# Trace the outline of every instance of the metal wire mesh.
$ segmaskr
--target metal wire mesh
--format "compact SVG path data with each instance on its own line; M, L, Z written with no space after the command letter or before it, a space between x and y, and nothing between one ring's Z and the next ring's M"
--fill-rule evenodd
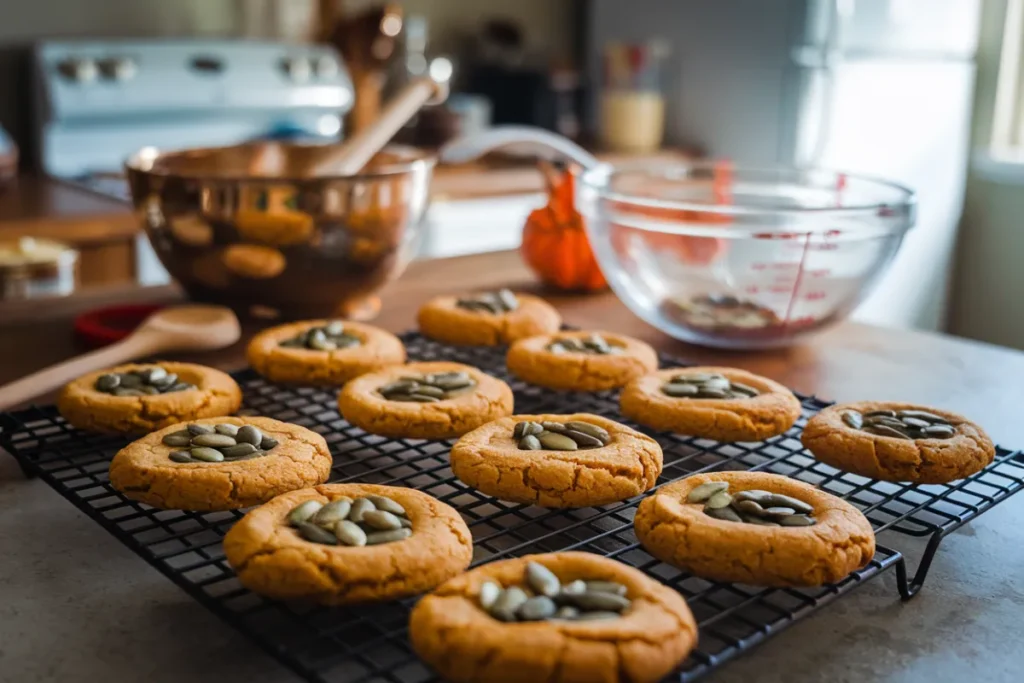
M865 512L877 530L930 538L914 577L908 580L905 559L898 551L880 546L872 564L837 584L813 589L769 589L701 580L655 560L639 546L631 528L639 498L607 506L572 510L550 510L499 501L464 486L452 476L446 458L452 442L386 439L363 432L338 416L333 390L274 386L248 370L234 375L244 390L246 407L264 415L299 424L324 435L335 458L331 480L393 484L420 489L454 506L468 522L475 541L474 564L531 553L574 549L615 557L670 585L685 596L700 625L700 644L671 680L691 681L884 571L895 567L901 595L908 599L920 588L940 538L1024 487L1024 454L999 449L995 462L980 473L952 485L918 486L880 482L838 471L811 458L802 449L798 435L808 417L828 404L812 397L802 397L804 416L787 434L759 443L726 444L647 430L664 448L664 469L659 486L701 470L760 469L796 477L849 500ZM414 599L350 610L268 601L242 588L224 559L220 540L242 512L199 513L159 510L125 499L108 485L108 461L126 442L123 438L78 432L65 423L51 406L0 415L0 445L15 457L29 475L37 475L200 602L306 680L334 683L364 681L411 682L433 680L432 674L413 656L406 637L407 614ZM412 360L453 360L477 366L509 382L515 393L518 413L589 412L619 419L615 392L571 395L527 385L507 375L502 349L450 347L408 333L404 339Z

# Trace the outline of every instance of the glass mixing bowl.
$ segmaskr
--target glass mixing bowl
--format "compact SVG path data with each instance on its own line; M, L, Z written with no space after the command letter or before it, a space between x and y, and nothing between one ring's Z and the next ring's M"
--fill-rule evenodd
M614 292L638 316L678 340L711 347L749 349L783 346L845 318L875 285L893 259L907 230L915 223L916 198L911 190L882 180L831 171L788 168L752 168L711 163L691 163L652 168L598 166L582 172L576 196L597 259Z

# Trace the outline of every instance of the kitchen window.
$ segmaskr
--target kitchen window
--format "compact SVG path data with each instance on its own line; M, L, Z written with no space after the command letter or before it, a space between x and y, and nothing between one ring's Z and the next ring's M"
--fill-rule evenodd
M996 66L998 70L994 95L989 95L991 104L991 126L987 143L975 156L975 168L983 175L993 180L1024 184L1024 0L1006 0L1000 47ZM984 82L979 72L979 96L984 97ZM983 27L981 42L996 36L987 36ZM984 69L986 64L980 63L979 68Z

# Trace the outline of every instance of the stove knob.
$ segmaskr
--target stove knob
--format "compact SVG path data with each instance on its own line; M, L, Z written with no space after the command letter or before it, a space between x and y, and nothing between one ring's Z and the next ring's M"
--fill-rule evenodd
M105 59L99 61L98 65L101 73L105 79L119 81L125 81L131 79L136 74L137 68L136 62L132 59L128 57L113 57Z
M69 80L79 83L85 83L93 81L97 78L98 71L96 62L92 59L68 58L58 63L57 67L62 76Z
M312 73L312 67L308 58L299 58L289 57L283 59L281 63L281 68L292 81L301 83L310 80Z
M313 70L317 77L322 78L331 78L337 75L339 70L337 61L333 57L325 56L320 56L313 61Z

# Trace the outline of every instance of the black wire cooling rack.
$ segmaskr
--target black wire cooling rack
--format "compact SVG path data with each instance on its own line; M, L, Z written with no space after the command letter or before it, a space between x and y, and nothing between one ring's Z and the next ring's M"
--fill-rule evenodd
M574 549L617 558L664 582L685 596L701 627L698 647L669 680L690 682L887 570L895 569L900 595L907 600L921 588L938 545L945 536L1024 487L1024 454L999 448L994 462L980 473L950 485L917 486L880 482L838 471L807 456L798 439L807 418L828 404L813 397L801 397L805 416L787 433L760 443L725 444L642 429L657 439L665 451L660 486L699 471L757 469L793 476L844 498L863 510L877 531L927 538L926 549L912 576L901 552L880 545L871 564L836 584L810 589L769 589L701 580L657 561L641 548L632 532L632 520L640 498L598 508L551 510L502 502L467 488L453 477L446 458L452 442L386 439L368 434L347 423L337 414L334 391L275 386L248 370L235 375L244 392L247 410L302 425L325 436L334 458L332 481L355 481L407 486L425 491L455 507L469 524L475 541L474 564L531 553ZM123 498L108 484L107 467L113 454L127 443L123 438L82 433L65 424L53 407L36 407L0 416L0 445L15 457L29 476L38 476L211 611L306 680L326 683L373 681L400 683L435 680L412 652L406 636L407 615L414 599L355 609L317 607L271 601L243 589L224 559L221 540L242 512L199 513L159 510ZM590 412L620 420L615 391L589 394L559 393L524 384L506 373L503 349L446 346L409 333L404 338L411 360L453 360L474 365L507 381L513 388L518 413ZM664 365L680 364L663 357Z

